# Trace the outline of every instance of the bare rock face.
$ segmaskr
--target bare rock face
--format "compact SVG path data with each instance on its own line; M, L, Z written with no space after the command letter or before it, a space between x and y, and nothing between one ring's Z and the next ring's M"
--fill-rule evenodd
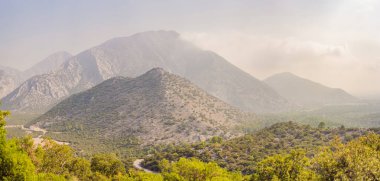
M89 62L81 63L78 59L79 56L87 56L86 52L76 57L74 57L62 64L58 70L46 74L36 75L22 83L22 84L2 99L4 109L20 112L37 113L43 113L63 99L74 93L82 91L92 87L101 81L102 81L102 78L97 78L96 73L92 73L91 67L92 68L90 60Z
M73 90L77 87L81 77L79 65L72 62L65 64L65 68L58 71L53 74L44 74L35 76L22 83L19 87L2 99L3 101L3 106L11 110L16 110L20 112L33 112L40 113L45 111L56 103L56 100L60 100L70 95Z
M67 52L63 51L60 52L57 52L47 57L30 68L22 72L22 76L23 76L25 80L32 77L36 75L39 75L49 73L59 69L63 63L70 59L73 56Z
M5 96L12 91L20 84L21 78L19 77L20 73L20 71L7 67L0 67L0 98L1 98Z
M130 77L135 77L155 67L161 67L168 71L179 75L188 79L204 90L226 102L243 110L259 112L268 112L281 110L288 106L288 102L264 83L239 69L220 56L213 52L203 50L186 41L182 40L178 33L171 31L153 31L149 32L139 33L132 36L112 39L97 47L92 49L95 59L102 64L106 66L98 68L102 72L115 72L113 74Z
M358 101L358 99L341 89L331 88L315 82L299 77L291 73L286 72L284 73L276 74L266 79L265 82L275 90L282 96L292 102L304 107L311 107L329 105L336 105L343 104L354 103Z
M143 144L163 143L184 141L191 142L202 140L215 136L219 136L227 138L233 137L239 135L239 131L235 128L242 123L246 115L213 96L210 95L193 84L189 81L176 75L167 72L160 68L155 68L134 79L121 77L112 78L88 90L78 94L73 95L58 104L42 116L35 120L35 123L51 131L56 131L66 133L75 132L81 129L81 134L90 137L102 135L106 139L120 139L133 136L137 138Z
M155 67L161 67L168 71L186 78L210 94L226 102L243 110L259 112L272 112L282 110L288 106L287 101L276 93L276 92L264 83L239 69L218 55L212 52L203 50L186 41L182 40L178 33L171 31L153 31L136 34L128 37L116 38L108 41L100 45L85 51L73 57L69 60L58 70L47 75L49 83L45 83L48 89L57 89L61 87L67 88L65 97L73 93L82 91L112 77L118 76L133 77L138 76ZM32 90L25 90L25 94L19 94L17 89L3 100L4 104L15 110L33 110L33 107L18 107L22 105L11 100L21 100L35 95ZM42 106L50 107L54 104L58 103L61 99L46 94L46 99L38 104ZM72 64L76 64L75 70L64 70ZM73 75L64 75L64 73L70 73L73 71L77 73ZM39 92L38 95L43 96L49 91L44 92ZM50 86L58 86L58 88L49 87ZM66 79L71 76L74 79ZM35 84L42 84L36 81Z
M70 58L73 56L66 52L58 52L49 56L32 67L24 71L20 71L7 67L0 67L0 98L3 98L17 88L22 83L26 80L36 75L39 75L47 73L52 72L59 69L60 66Z

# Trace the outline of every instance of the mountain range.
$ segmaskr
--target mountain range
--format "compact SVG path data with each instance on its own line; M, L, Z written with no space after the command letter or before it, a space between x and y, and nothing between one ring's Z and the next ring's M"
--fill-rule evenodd
M323 85L300 77L288 72L276 74L264 80L264 82L270 86L283 97L292 102L299 105L308 107L313 106L338 105L358 102L358 99L341 89L333 88L328 87Z
M52 72L60 68L61 65L66 61L72 57L72 56L70 53L63 51L59 52L57 52L51 55L50 55L41 61L34 65L28 69L22 72L22 74L25 79L25 80L36 75L46 74L47 73Z
M56 52L36 64L28 69L24 71L20 71L9 67L1 67L0 65L0 98L2 98L11 92L15 89L22 83L26 80L36 75L39 75L51 72L57 70L65 61L69 59L72 55L66 52Z
M176 142L191 142L203 140L216 136L227 138L233 137L239 135L238 126L248 119L249 114L243 113L204 91L189 81L179 76L167 72L161 68L155 68L136 78L113 77L86 91L73 95L59 103L42 116L33 121L33 123L50 131L66 134L75 134L79 131L83 137L100 137L112 140L118 140L132 137L136 137L142 144L146 144Z
M114 38L100 45L84 51L64 62L58 70L47 74L37 75L27 80L2 100L4 108L18 111L43 113L63 99L73 94L88 89L105 80L116 76L135 77L155 67L161 67L168 71L181 76L189 80L210 94L228 103L245 111L264 112L273 112L286 109L289 105L288 101L279 95L271 88L263 82L244 72L214 52L203 50L182 39L178 33L171 31L149 31L126 37Z

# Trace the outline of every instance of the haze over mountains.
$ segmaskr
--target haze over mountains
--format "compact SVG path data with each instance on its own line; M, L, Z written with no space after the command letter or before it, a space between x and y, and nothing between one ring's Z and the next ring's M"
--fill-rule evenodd
M35 75L39 75L54 71L58 69L65 61L69 59L72 55L66 52L57 52L53 54L44 59L32 67L24 71L20 71L9 67L1 67L0 65L0 98L2 98L19 86L21 83Z
M331 181L335 180L356 181L380 181L380 101L375 98L380 95L380 36L378 32L380 25L380 0L315 1L297 0L288 1L274 0L209 0L205 1L99 0L34 1L0 0L0 181L44 180L49 181L272 181Z
M0 65L0 98L6 95L15 89L20 83L21 82L20 71L7 67L1 67Z
M236 126L240 125L246 117L243 113L214 97L208 94L187 80L176 75L167 72L160 68L155 68L134 79L121 77L112 78L88 90L81 93L72 95L54 107L42 116L34 121L38 125L52 131L74 134L80 131L84 136L93 137L99 136L96 132L101 132L101 137L109 139L123 139L131 137L136 137L144 144L175 142L183 141L190 142L204 140L213 136L220 136L225 138L229 138L237 135Z
M314 106L335 105L346 104L358 102L358 99L341 89L331 88L315 82L300 77L288 72L276 74L264 80L264 82L270 86L282 96L288 100L299 105L304 106Z
M30 68L26 70L22 73L26 80L27 79L35 75L38 75L48 73L56 70L66 61L73 56L67 52L63 51L61 52L57 52L49 56L36 64Z
M210 94L226 102L243 110L259 112L271 112L286 109L290 104L266 84L239 69L218 55L212 52L203 50L180 38L178 33L171 31L151 31L136 34L128 37L116 38L108 41L100 45L87 50L71 58L61 66L59 70L45 75L38 75L29 79L8 95L3 100L4 107L11 110L37 112L44 112L64 98L70 95L87 89L111 77L118 76L135 77L155 67L161 67L168 71L179 75L189 80Z

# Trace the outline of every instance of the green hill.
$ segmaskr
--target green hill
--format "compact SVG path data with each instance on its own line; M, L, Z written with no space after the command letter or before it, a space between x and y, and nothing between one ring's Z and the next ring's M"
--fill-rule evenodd
M265 158L271 155L288 153L292 150L297 149L303 149L307 151L307 154L311 155L316 152L318 147L326 145L337 136L345 142L366 134L372 131L380 133L380 129L360 129L352 128L348 129L344 128L317 128L306 125L302 125L292 122L285 122L283 123L277 123L267 128L261 130L256 133L244 135L244 136L228 140L224 140L216 137L206 142L202 142L193 144L158 146L152 151L152 155L147 157L144 162L144 166L153 170L158 170L158 164L159 160L166 159L175 161L182 157L194 157L206 162L214 161L219 165L228 169L228 170L241 171L245 174L251 174L255 171L256 164Z

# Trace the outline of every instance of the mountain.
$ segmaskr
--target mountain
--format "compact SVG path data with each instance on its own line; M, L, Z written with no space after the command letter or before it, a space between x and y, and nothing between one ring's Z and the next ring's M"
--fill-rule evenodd
M80 70L75 62L68 62L63 65L61 69L53 73L47 74L37 75L29 79L23 83L16 89L2 99L4 109L15 110L22 112L27 112L42 113L46 111L57 103L57 100L61 100L71 94L74 90L79 84ZM82 90L86 88L80 88Z
M96 72L92 74L92 69L94 69L94 65L85 61L78 61L78 59L88 60L82 57L88 56L85 52L75 57L74 57L62 64L58 70L48 73L34 76L24 82L18 87L2 99L3 105L3 109L6 109L20 112L37 113L44 113L60 101L70 95L90 88L103 80L102 78L98 78Z
M299 77L291 73L286 72L274 75L264 80L265 84L266 83L279 93L280 95L293 102L303 106L316 106L344 104L350 103L357 102L357 98L349 94L342 89L330 88L321 84Z
M178 33L171 31L152 31L135 34L131 36L112 39L100 45L84 51L70 59L60 70L46 75L44 80L34 81L29 80L22 86L31 88L23 90L18 89L7 96L7 99L2 101L14 110L33 110L33 107L23 105L11 100L35 99L39 96L45 96L46 100L40 101L38 104L46 108L58 102L63 98L77 92L82 91L112 77L118 76L135 77L155 67L161 67L168 71L184 77L212 95L232 105L244 110L260 112L269 111L278 111L287 107L287 101L264 83L239 69L218 55L212 52L203 50L184 40L180 37ZM57 97L50 95L57 92L58 87L64 87L66 95ZM39 85L44 85L43 91L35 92L35 87ZM75 75L64 75L65 72L70 73L74 71ZM68 67L72 69L68 71L64 69ZM65 79L70 76L73 79ZM32 82L37 85L31 85ZM38 79L34 77L33 80Z
M27 78L25 80L35 75L38 75L48 73L56 70L66 61L73 56L67 52L63 51L59 52L57 52L49 56L23 72L23 76Z
M17 70L12 68L0 66L0 99L9 93L18 86L21 80L20 73L21 72Z
M187 80L176 75L167 72L160 68L155 68L134 79L121 77L117 77L109 79L90 89L81 93L75 94L64 100L51 109L45 114L33 121L37 125L51 131L63 134L79 134L83 137L95 138L101 135L99 139L119 140L136 138L143 144L163 143L184 141L189 142L204 140L213 136L220 136L226 138L232 137L238 135L237 126L241 124L246 117L243 113L214 97L208 94Z
M50 72L57 70L62 64L64 62L68 60L68 59L73 56L66 52L58 52L49 56L32 67L24 71L19 71L15 69L7 67L1 67L0 65L0 98L2 98L7 95L18 87L22 83L26 80L36 75L44 74Z

